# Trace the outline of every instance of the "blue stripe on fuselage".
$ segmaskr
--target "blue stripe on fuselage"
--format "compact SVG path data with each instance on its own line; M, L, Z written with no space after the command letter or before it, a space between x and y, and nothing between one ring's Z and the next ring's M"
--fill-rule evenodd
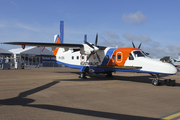
M85 66L79 65L70 64L58 61L56 61L56 63L65 65L66 66L70 68L76 69L80 69L80 70Z
M107 52L105 56L101 65L107 65L109 61L110 60L112 55L116 48L110 48ZM109 58L106 57L107 55L108 57Z
M160 74L171 75L173 74L163 73L149 71L135 70L131 69L127 69L113 68L105 68L99 67L89 66L89 69L91 69L95 70L95 73L102 73L113 72L117 71L124 72L132 72L145 73ZM83 69L88 66L77 65L69 64L58 61L56 62L59 64L63 64L71 68L78 69L80 69L81 72L85 70Z

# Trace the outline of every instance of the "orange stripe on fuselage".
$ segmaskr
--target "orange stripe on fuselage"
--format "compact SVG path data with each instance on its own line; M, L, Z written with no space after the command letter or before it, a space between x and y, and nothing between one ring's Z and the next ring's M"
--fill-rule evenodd
M53 52L53 55L56 56L59 49L60 48L56 48ZM60 43L60 40L58 36L56 43Z
M108 65L115 66L124 66L125 63L129 56L129 52L130 53L135 50L140 50L142 49L134 48L117 48L112 55L109 61ZM120 55L121 59L118 59L118 55ZM113 55L115 55L115 59L113 59Z

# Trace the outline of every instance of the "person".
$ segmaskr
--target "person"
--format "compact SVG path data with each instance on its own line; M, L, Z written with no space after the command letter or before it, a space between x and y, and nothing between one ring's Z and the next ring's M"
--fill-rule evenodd
M5 61L4 56L1 61L2 65L2 69L4 69L4 65Z

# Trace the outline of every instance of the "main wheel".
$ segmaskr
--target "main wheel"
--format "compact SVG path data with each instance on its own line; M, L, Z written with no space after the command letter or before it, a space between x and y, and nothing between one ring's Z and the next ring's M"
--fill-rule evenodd
M107 73L106 77L112 77L112 73L110 72L108 73Z
M88 78L86 77L86 73L82 72L81 71L79 78L84 79Z

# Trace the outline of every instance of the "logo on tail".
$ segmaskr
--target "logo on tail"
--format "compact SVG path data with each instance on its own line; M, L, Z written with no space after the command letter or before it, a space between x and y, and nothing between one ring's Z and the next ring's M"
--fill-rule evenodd
M54 43L55 43L59 44L60 43L60 39L59 35L54 35ZM53 55L56 56L59 49L60 48L57 48L53 51Z

